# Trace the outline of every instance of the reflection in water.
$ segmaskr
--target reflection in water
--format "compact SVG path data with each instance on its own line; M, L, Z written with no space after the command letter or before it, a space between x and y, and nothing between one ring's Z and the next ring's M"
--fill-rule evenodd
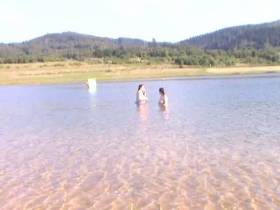
M137 104L137 108L139 115L139 116L142 121L146 121L148 120L149 110L149 105L148 103L144 103L142 104Z
M161 210L246 209L280 209L280 140L280 93L279 88L280 78L270 78L248 79L240 79L157 81L148 82L150 97L149 103L136 108L134 102L129 100L135 98L134 89L136 82L100 84L96 95L90 95L83 85L72 85L9 87L0 87L0 206L1 210L22 209L58 209L129 210L131 206L135 209L150 210ZM167 87L173 100L168 107L157 107L158 86Z
M169 106L168 105L160 104L159 103L159 108L163 115L164 119L167 119L165 120L169 119Z

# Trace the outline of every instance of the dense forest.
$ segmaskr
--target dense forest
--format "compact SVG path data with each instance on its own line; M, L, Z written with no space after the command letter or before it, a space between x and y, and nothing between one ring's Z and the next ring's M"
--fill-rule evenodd
M71 60L89 60L93 62L112 63L145 63L149 64L156 63L174 63L181 66L185 65L200 66L229 66L237 64L280 64L280 20L275 22L262 24L241 26L224 29L211 33L192 38L176 43L168 43L158 42L154 39L149 42L138 39L123 38L113 39L80 34L71 32L66 32L58 34L48 34L32 40L20 43L0 44L0 63L17 63L38 62Z
M249 25L233 27L224 29L211 33L194 37L190 39L179 42L185 45L190 45L199 47L207 49L216 49L231 50L237 48L246 48L263 49L273 47L280 47L280 20L274 22L255 25Z

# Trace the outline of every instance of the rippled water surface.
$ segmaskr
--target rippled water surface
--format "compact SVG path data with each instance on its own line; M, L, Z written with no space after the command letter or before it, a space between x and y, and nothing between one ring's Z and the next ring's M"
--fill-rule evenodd
M84 85L8 86L0 87L0 207L5 210L16 209L87 209L105 210L109 209L122 210L141 209L145 210L224 209L280 209L280 78L243 78L152 81L144 82L150 99L149 104L138 107L134 104L136 88L139 82L110 83L99 83L96 94L90 94ZM164 110L157 105L159 86L165 87L169 97L169 108Z

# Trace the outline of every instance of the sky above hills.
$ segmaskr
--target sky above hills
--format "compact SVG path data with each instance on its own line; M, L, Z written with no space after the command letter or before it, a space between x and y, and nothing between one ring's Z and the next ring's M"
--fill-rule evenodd
M99 36L112 37L110 38L124 37L139 38L150 41L153 37L158 41L163 41L176 42L194 36L230 26L268 22L280 19L279 11L280 5L280 0L237 0L233 1L225 0L135 0L50 0L8 0L10 1L1 0L0 5L0 43L19 42L31 39L47 33L54 33L66 31L71 31Z

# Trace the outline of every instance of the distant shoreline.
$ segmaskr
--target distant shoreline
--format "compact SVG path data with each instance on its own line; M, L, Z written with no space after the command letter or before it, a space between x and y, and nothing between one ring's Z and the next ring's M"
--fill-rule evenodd
M276 77L280 77L280 72L272 72L268 73L256 73L240 74L236 74L214 75L206 75L188 76L176 77L156 78L138 79L118 80L100 80L101 83L120 82L124 82L145 81L152 81L179 80L200 80L219 79L229 79L256 78L265 78ZM68 84L66 83L60 83L63 84Z
M0 64L0 85L19 85L54 84L81 83L86 82L88 78L95 78L101 82L111 82L139 81L162 80L193 79L233 78L248 77L263 77L280 76L280 66L245 66L223 67L215 67L209 68L184 66L180 68L178 65L164 64L149 65L141 64L91 64L84 62L71 62L54 62L42 63L20 64Z

